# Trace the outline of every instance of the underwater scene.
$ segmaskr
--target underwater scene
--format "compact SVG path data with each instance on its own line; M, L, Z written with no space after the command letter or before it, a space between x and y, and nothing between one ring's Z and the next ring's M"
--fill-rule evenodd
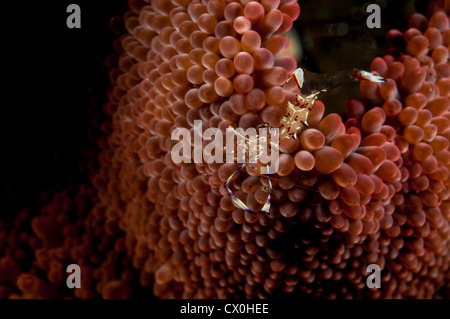
M0 224L0 299L262 299L280 297L336 299L450 299L450 64L450 0L369 0L151 0L75 1L41 4L31 3L21 14L22 26L15 17L5 24L4 94L14 98L4 100L2 133L4 146ZM8 4L7 12L19 12L21 4Z

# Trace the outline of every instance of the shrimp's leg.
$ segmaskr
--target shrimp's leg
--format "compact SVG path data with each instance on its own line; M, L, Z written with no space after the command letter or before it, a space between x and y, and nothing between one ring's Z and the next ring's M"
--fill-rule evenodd
M266 214L270 215L271 200L271 196L273 191L273 189L269 174L267 174L268 181L269 187L269 194L265 204L264 205L260 211L261 212L268 213ZM269 173L269 165L267 165L267 170Z

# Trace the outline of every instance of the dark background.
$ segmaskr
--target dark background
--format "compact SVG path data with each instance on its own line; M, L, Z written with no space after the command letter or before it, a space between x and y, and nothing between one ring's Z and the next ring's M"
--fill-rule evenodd
M106 100L106 92L109 87L107 72L102 62L112 51L113 34L109 29L110 17L124 14L126 1L116 0L26 1L8 1L2 5L1 93L1 141L2 147L0 185L0 204L2 208L0 219L7 220L14 218L15 213L24 207L39 207L38 199L43 190L64 188L69 182L76 183L87 181L87 176L78 169L84 157L82 150L89 145L88 133L92 118L88 106L94 104L99 108ZM388 1L384 0L371 1L345 0L340 1L324 0L300 0L301 15L294 25L302 40L296 44L301 50L303 58L300 64L311 71L326 73L354 67L368 69L373 57L384 53L387 48L384 38L385 33L392 28L406 29L408 15L413 12L413 0ZM358 84L331 93L323 98L329 112L341 112L347 99L359 94ZM366 24L366 6L371 3L378 3L382 9L382 29L367 29ZM68 29L66 25L66 8L71 2L81 6L81 29Z
M370 71L370 64L373 58L384 55L388 49L385 37L386 33L391 29L407 31L409 16L417 11L424 11L429 0L371 0L367 1L355 0L339 0L335 1L325 0L300 0L301 11L300 18L294 23L299 33L303 50L303 57L300 65L310 71L320 73L331 73L343 70L349 70L355 68ZM359 84L355 83L338 87L320 96L320 100L324 102L326 109L325 113L344 113L345 103L349 98L360 97ZM381 10L381 28L368 29L366 22L371 13L367 13L367 7L371 4L378 4Z
M104 59L113 51L112 46L113 34L109 29L110 18L116 15L124 15L126 1L114 0L28 1L9 1L2 5L2 19L1 23L2 37L2 75L1 139L2 147L0 184L2 188L0 202L3 211L0 215L0 219L10 219L20 208L37 206L38 198L43 190L52 189L58 190L64 188L69 182L74 183L86 181L88 177L79 171L79 163L83 161L83 151L89 144L88 133L92 118L92 108L88 107L93 103L100 107L106 100L106 92L109 87L107 71L103 64ZM72 3L77 4L81 7L81 29L69 29L66 25L66 18L71 14L66 12L67 6Z

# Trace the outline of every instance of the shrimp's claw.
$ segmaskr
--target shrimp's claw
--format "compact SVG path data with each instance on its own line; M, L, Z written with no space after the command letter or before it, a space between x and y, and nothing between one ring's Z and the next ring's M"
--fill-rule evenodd
M359 70L355 69L353 73L351 74L351 78L361 81L363 80L367 81L374 82L378 83L387 82L387 80L380 76L375 75L369 72L363 70Z
M286 84L288 82L290 78L294 77L299 88L301 88L303 87L304 77L304 72L302 68L298 68L289 76L287 82L286 80Z
M256 212L255 212L248 207L242 200L237 197L229 187L229 184L234 175L238 173L244 166L245 168L245 164L244 164L236 170L227 180L224 184L225 187L228 193L231 198L233 204L238 208L244 210L244 211L249 213L256 214ZM267 174L268 181L269 187L269 194L267 199L264 205L259 212L260 213L265 213L269 215L270 215L271 202L271 198L273 191L273 189L269 174ZM267 164L267 172L269 172L269 167Z

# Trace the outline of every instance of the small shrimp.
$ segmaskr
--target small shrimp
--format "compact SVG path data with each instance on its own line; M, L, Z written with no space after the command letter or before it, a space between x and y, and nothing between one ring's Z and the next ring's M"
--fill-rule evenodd
M238 146L245 150L246 154L249 159L249 162L255 162L260 159L264 152L261 148L261 142L263 142L270 151L273 144L272 140L268 137L260 136L256 137L256 140L253 140L244 136L239 132L233 130L234 134L235 134L239 137L243 144ZM240 170L246 166L246 163L243 163L227 180L224 184L225 187L232 200L233 204L237 207L247 212L255 214L257 214L247 206L244 202L236 196L230 188L229 185L234 176L240 172ZM259 213L265 213L269 215L271 204L271 197L273 189L269 173L267 173L268 183L268 196L266 201L262 208L260 209ZM252 145L255 146L258 144L255 142L259 142L257 147L257 151L255 155L251 156L250 148ZM271 128L266 124L260 124L257 128L263 127L262 128L266 127ZM270 172L268 163L266 166L267 172ZM275 144L274 146L278 148Z
M283 88L285 90L287 98L287 110L281 121L279 136L279 142L288 138L297 138L297 134L303 127L308 126L308 117L314 103L318 98L320 94L339 85L345 84L346 81L367 81L379 83L387 81L383 77L375 75L366 71L355 69L351 71L344 71L329 75L327 74L318 74L309 72L305 72L302 68L298 68L289 76ZM241 169L245 167L245 162L228 178L224 185L235 206L247 212L255 214L245 203L234 194L229 185L234 176L239 173ZM273 189L269 174L267 174L269 188L268 190L269 194L265 203L259 212L269 214ZM239 133L236 133L247 143L251 144L257 142L246 138ZM249 147L245 144L244 148L248 153ZM261 153L260 151L255 159L258 159ZM271 128L266 122L264 126ZM263 138L257 137L256 141ZM269 147L273 143L270 140Z

